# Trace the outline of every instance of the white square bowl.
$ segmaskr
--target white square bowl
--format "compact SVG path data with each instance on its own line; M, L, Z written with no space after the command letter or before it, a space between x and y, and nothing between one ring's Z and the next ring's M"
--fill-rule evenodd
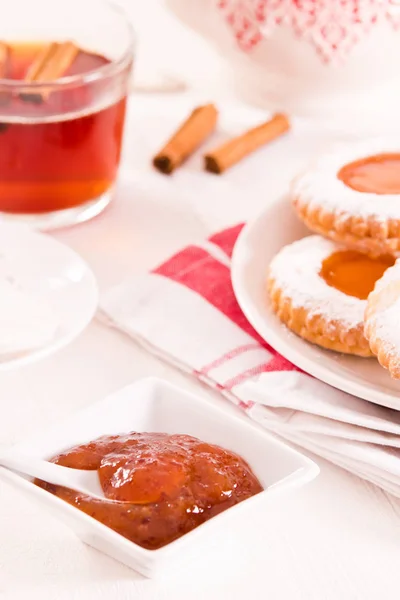
M34 497L70 526L83 541L148 577L153 577L182 564L207 551L209 544L216 541L233 527L237 519L244 519L255 511L263 511L278 492L299 486L313 479L319 472L318 466L309 459L248 422L226 412L173 385L155 378L145 378L115 393L49 430L14 446L15 451L24 452L33 457L47 459L72 446L90 441L102 435L125 433L132 431L178 433L191 435L236 452L246 460L264 487L264 491L223 512L177 540L157 550L147 550L130 541L64 501L33 484L30 479L1 467L0 475Z

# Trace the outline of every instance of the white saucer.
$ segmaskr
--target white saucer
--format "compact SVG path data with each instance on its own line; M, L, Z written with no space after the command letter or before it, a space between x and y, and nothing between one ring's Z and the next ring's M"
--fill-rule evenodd
M26 351L17 352L10 355L0 354L0 372L33 362L51 354L70 343L90 322L96 310L98 302L98 291L95 277L84 261L71 249L49 236L32 231L23 226L0 224L0 281L12 281L16 288L29 296L33 294L43 305L51 307L51 315L56 325L54 336L43 346Z
M306 342L287 329L272 312L266 293L266 275L268 266L273 256L285 245L310 234L294 213L287 198L283 197L271 205L254 221L246 225L238 239L234 250L232 262L232 283L237 300L248 320L264 340L295 365L319 379L341 390L381 405L400 410L400 382L392 379L386 370L381 367L375 359L365 359L332 352Z

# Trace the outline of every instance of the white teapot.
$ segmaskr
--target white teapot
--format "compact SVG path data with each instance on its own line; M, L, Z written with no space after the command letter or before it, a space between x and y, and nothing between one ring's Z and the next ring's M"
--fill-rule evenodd
M319 119L330 125L340 126L349 130L377 132L400 130L400 29L396 28L400 23L400 0L369 0L361 11L358 23L354 17L355 6L364 6L356 0L286 0L219 0L167 0L167 4L176 16L216 45L233 70L237 91L241 97L250 102L266 108ZM257 11L264 9L261 19L257 20ZM281 12L273 13L279 4ZM313 9L314 23L310 16ZM322 15L314 15L319 9Z

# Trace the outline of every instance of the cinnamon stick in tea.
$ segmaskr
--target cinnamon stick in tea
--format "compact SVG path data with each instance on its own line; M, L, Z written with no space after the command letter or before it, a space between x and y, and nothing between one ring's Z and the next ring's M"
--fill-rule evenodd
M0 42L0 79L7 78L9 74L10 64L10 48L5 42Z
M71 42L66 42L62 43L52 42L43 48L38 54L34 62L30 65L24 78L25 82L42 82L53 81L63 76L74 61L80 49ZM20 94L23 99L37 102L41 102L48 94L41 92L41 94Z
M9 76L10 66L10 57L11 53L10 48L6 43L0 41L0 78L3 79L7 78ZM5 105L9 103L11 99L11 94L7 91L2 90L0 93L0 106ZM0 122L0 133L8 129L9 124Z
M214 150L205 154L205 167L207 171L218 174L222 173L248 155L256 150L289 130L290 126L288 118L283 114L275 114L272 119L248 131L241 135L230 140Z
M11 51L9 46L5 43L0 41L0 78L4 79L10 76L10 70L11 62L10 64ZM0 104L4 104L8 102L12 96L7 92L3 90L0 94Z
M154 157L153 162L154 167L164 174L170 174L189 157L214 130L216 125L218 114L216 107L212 103L195 108L178 130L170 139L161 151Z

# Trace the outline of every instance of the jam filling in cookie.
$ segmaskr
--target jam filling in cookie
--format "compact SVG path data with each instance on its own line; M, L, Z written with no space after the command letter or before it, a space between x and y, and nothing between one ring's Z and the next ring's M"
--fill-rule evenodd
M400 194L400 153L387 153L368 157L350 163L342 167L337 175L338 179L342 181L347 186L359 192L366 193L372 193L381 195L396 194Z
M348 295L365 301L374 288L375 284L383 275L387 268L394 264L394 258L390 256L384 256L374 259L367 256L356 251L346 250L335 252L323 261L320 274L327 284Z

